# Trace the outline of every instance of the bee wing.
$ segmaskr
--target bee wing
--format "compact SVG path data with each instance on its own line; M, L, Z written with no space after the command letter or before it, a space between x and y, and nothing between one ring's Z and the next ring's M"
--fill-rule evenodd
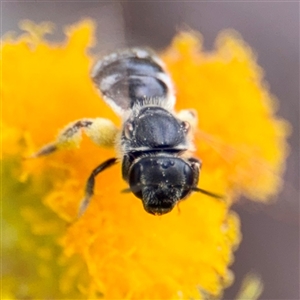
M91 75L94 82L101 93L105 101L117 114L122 115L127 111L131 110L134 105L143 103L148 101L161 102L161 105L168 107L171 109L174 107L175 101L172 82L164 67L163 62L154 54L149 50L137 48L133 48L111 54L98 61L94 67Z

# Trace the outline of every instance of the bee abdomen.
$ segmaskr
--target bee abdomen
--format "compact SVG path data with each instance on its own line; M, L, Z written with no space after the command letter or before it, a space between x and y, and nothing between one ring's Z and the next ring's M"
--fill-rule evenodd
M172 91L172 86L171 81L164 68L162 61L151 53L145 50L134 48L110 55L97 63L92 72L92 77L98 88L109 105L121 114L124 111L132 109L136 103L142 105L144 101L155 99L164 99L166 102Z

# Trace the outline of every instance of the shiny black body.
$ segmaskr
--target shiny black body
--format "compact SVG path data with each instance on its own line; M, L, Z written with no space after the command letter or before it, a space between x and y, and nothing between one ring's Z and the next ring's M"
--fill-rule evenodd
M191 144L188 133L190 127L188 123L178 119L173 112L174 98L170 79L159 60L147 51L140 49L130 49L107 57L97 64L92 75L94 81L102 93L105 101L118 113L123 116L124 120L121 136L118 144L122 154L122 171L123 179L128 183L133 194L142 200L145 210L150 213L159 215L171 211L178 202L186 197L197 188L201 163L197 159L188 157L187 153Z
M142 102L146 99L157 98L162 98L169 93L169 89L168 85L158 74L165 74L163 68L155 61L150 53L144 50L138 49L129 49L106 57L95 66L92 76L93 80L101 92L106 101L117 110L122 109L123 111L132 109L137 103Z
M151 213L158 214L168 213L178 201L189 195L193 187L197 186L199 175L199 161L194 159L184 159L179 156L188 149L188 145L186 124L178 120L170 113L161 107L151 106L146 106L139 110L137 115L128 119L124 125L121 143L127 151L123 158L122 167L123 178L129 183L131 191L139 198L143 200L145 210ZM132 129L128 132L129 127Z
M157 106L146 106L140 108L136 114L132 114L124 124L123 133L121 139L122 144L126 149L126 151L134 152L147 149L147 151L166 150L187 150L188 146L187 137L187 131L184 123L175 118L174 115L161 107Z

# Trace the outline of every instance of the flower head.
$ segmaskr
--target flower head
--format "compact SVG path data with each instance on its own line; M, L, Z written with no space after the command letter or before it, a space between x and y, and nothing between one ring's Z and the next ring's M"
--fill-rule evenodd
M176 109L191 108L196 109L199 117L199 131L195 132L196 155L204 162L199 186L217 193L226 195L225 202L196 193L179 204L179 209L161 217L152 216L145 212L140 201L131 194L120 194L126 185L121 178L121 166L115 167L98 176L95 195L85 214L62 232L59 242L64 250L64 260L77 254L88 270L87 282L76 284L80 292L90 298L102 296L108 299L140 299L201 298L201 292L215 296L220 296L224 287L231 283L232 275L228 269L233 260L233 252L240 240L239 219L230 209L230 203L240 193L263 199L276 191L285 153L286 126L284 122L275 118L273 99L263 82L262 71L257 65L250 49L236 34L225 32L218 37L215 51L206 52L201 49L201 39L197 33L185 32L178 35L162 56L174 81L177 95ZM25 156L52 140L58 130L71 121L82 118L105 117L120 125L120 121L100 98L92 84L88 73L95 59L86 51L92 46L94 25L89 21L84 21L66 30L66 40L59 44L50 43L40 33L40 28L25 22L27 33L17 38L5 38L2 47L3 93L3 124L4 152L6 156ZM107 158L114 156L114 150L98 148L85 138L80 150L62 151L43 158L22 161L22 173L19 179L36 186L47 177L49 184L43 196L43 203L57 214L60 218L69 222L74 220L85 183L92 169ZM81 269L76 267L68 276L59 276L60 289L66 293L70 290L71 277L79 276Z

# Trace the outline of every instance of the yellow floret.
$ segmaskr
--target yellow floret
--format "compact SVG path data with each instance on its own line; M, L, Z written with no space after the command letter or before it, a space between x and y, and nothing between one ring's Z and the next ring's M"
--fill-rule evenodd
M70 267L61 269L55 279L61 288L56 298L66 297L74 290L79 290L85 298L124 299L173 299L202 298L206 295L220 296L224 288L232 282L232 275L228 268L233 261L233 253L240 241L239 217L230 211L230 203L240 192L262 199L275 192L278 186L286 149L285 139L287 130L284 122L274 116L274 98L269 92L262 78L262 71L250 49L236 34L224 33L217 39L216 50L205 52L201 49L201 38L198 34L187 32L178 35L162 56L175 83L177 99L176 109L196 109L200 121L195 133L196 155L204 162L199 187L226 195L226 202L195 193L170 213L161 217L152 216L145 212L140 201L131 194L120 193L127 186L121 178L121 166L114 167L99 176L94 197L84 216L58 233L64 253L56 262L62 265L69 260ZM58 130L70 122L84 118L108 118L115 124L121 123L100 98L93 85L89 75L94 59L87 52L93 41L93 22L84 21L66 30L66 40L62 43L49 43L34 26L25 27L29 32L17 38L4 40L2 45L3 99L3 142L5 159L10 156L19 157L35 151L43 145L53 140ZM115 156L114 150L98 148L84 137L81 150L63 151L47 157L22 162L22 180L33 188L46 178L49 182L43 193L42 202L60 218L46 219L46 223L60 219L71 221L75 219L85 182L93 168L106 159ZM41 286L47 281L48 269L40 265ZM37 222L33 233L43 235L44 224ZM37 253L44 259L51 255L50 250L41 248ZM82 264L88 269L87 278L81 280ZM46 287L44 298L53 297ZM30 298L38 298L33 289ZM23 284L30 290L30 285L25 280ZM31 204L30 212L34 211L35 206Z

